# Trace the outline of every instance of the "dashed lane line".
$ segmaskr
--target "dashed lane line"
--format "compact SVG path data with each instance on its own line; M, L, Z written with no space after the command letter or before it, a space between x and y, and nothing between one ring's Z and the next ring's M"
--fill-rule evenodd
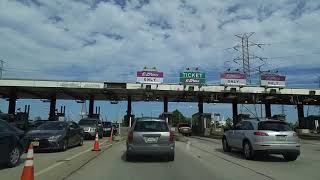
M274 180L275 180L275 178L263 173L249 167L245 166L241 164L228 159L219 155L204 149L200 148L196 146L191 143L191 146L199 150L211 155L223 160L238 166L249 170L255 173L263 176L269 179Z
M35 176L38 176L47 172L61 165L67 161L69 161L78 157L92 150L92 148L88 148L88 149L72 156L71 157L58 162L40 171L35 173ZM101 145L102 145L106 143L108 141L105 141L100 144ZM108 147L113 146L111 145L113 144L109 144L109 145L106 146Z

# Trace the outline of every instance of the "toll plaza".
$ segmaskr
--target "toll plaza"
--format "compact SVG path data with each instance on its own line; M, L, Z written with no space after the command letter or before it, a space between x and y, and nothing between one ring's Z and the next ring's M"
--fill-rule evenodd
M170 112L168 112L168 102L198 102L198 113L203 114L203 103L229 103L232 109L234 124L238 119L238 104L263 104L265 108L265 117L272 117L271 106L275 104L296 105L299 122L300 127L304 128L304 105L320 105L320 89L304 88L268 87L255 86L215 85L157 84L128 83L110 82L80 81L46 80L17 79L0 79L0 92L1 97L9 102L8 109L8 114L16 115L16 101L20 99L47 99L50 104L49 120L55 120L56 116L56 101L61 99L68 100L89 100L89 116L97 116L95 114L99 114L99 109L94 113L94 102L98 100L103 101L127 101L127 109L125 117L126 123L135 118L132 112L132 101L153 101L164 102L162 118L167 118L170 123ZM62 116L66 108L62 108L60 114Z

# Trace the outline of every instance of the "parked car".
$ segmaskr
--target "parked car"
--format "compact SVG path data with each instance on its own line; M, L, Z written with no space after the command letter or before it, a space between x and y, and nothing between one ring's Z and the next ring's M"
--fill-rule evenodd
M175 154L175 145L173 132L170 131L168 125L165 120L157 119L141 119L135 121L132 126L129 130L128 134L128 138L126 143L127 149L126 154L126 158L129 162L135 155L157 155L166 156L169 161L173 161Z
M0 120L0 163L5 163L8 167L12 167L16 166L19 162L21 155L26 151L27 141L24 137L24 132L15 127L10 125L10 124L3 120Z
M109 137L111 134L112 123L110 122L102 122L103 130L103 136Z
M189 135L189 137L192 133L192 129L188 123L179 123L177 127L178 127L178 129L179 133L180 133L187 136Z
M26 134L26 138L28 139L30 143L32 143L35 151L38 150L59 150L64 151L73 146L78 146L76 145L82 146L83 144L83 130L74 122L49 121L44 123L37 128L37 129L30 131Z
M48 122L48 120L37 120L35 121L34 121L30 123L30 127L31 129L35 129L44 123Z
M80 127L83 128L84 132L84 135L85 139L94 139L97 131L100 139L101 138L103 137L103 130L102 123L99 119L85 118L86 119L81 119L78 124L79 124Z
M289 125L285 122L277 120L267 119L246 119L248 120L243 120L237 124L236 124L234 128L225 132L222 141L223 150L228 153L233 148L242 150L246 159L252 159L260 154L282 154L285 159L289 161L295 161L300 154L300 146L298 137L296 133L292 131Z

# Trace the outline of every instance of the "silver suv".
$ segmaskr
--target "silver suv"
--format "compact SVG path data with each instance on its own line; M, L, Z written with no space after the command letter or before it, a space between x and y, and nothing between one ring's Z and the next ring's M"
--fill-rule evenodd
M166 156L169 161L173 161L174 157L175 145L173 132L170 131L168 125L165 120L157 119L140 119L135 121L131 128L129 129L127 143L126 160L130 161L134 155L159 155Z
M291 129L287 123L282 121L269 119L246 119L248 120L243 120L237 124L235 126L232 130L229 130L224 133L222 140L223 150L228 153L233 148L242 150L246 159L252 159L259 154L282 154L285 159L289 161L295 161L300 154L300 148L299 139L296 133L293 131Z

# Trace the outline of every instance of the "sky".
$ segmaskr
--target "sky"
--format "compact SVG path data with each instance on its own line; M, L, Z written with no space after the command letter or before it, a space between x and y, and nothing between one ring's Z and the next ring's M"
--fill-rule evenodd
M320 74L320 44L317 39L320 35L320 1L312 0L223 0L111 0L0 0L0 59L5 61L4 65L3 78L53 79L66 80L95 80L102 81L135 82L136 78L136 71L141 70L144 66L155 67L159 70L164 72L164 83L178 83L178 74L188 67L199 67L201 71L206 72L206 84L219 84L219 74L229 68L233 69L241 68L241 62L233 62L240 54L231 47L238 46L241 40L234 35L255 32L250 38L250 43L266 44L261 48L257 47L250 47L250 56L255 57L264 57L263 61L256 59L251 59L251 65L254 69L260 65L262 70L276 70L287 77L286 82L287 87L299 87L314 88L318 87L317 78ZM125 112L126 102L112 105L108 102L97 102L102 108L103 114L110 120L118 120ZM22 107L26 104L31 104L31 117L40 116L47 119L49 105L38 100L18 100L18 107ZM162 103L154 103L134 102L133 109L135 114L147 114L160 113L162 109ZM179 109L189 117L197 111L197 104L187 103L169 103L169 110ZM231 105L225 104L205 104L205 112L219 112L226 117L230 116L231 110ZM82 106L73 101L61 101L57 105L67 105L67 115L77 120ZM290 120L297 120L295 106L286 106L285 110ZM306 114L314 114L319 112L316 107L305 108ZM7 104L6 100L0 100L0 107L1 111L7 111ZM257 72L253 69L253 84L257 84ZM277 106L273 106L274 113L280 112L281 108ZM250 106L251 111L256 108Z

